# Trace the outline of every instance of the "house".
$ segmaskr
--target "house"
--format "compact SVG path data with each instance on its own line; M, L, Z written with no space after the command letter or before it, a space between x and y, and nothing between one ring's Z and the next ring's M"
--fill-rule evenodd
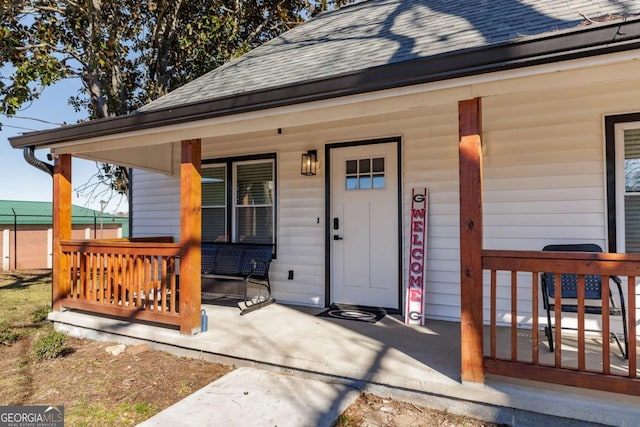
M0 227L2 231L2 245L0 249L0 256L2 260L1 270L32 269L52 268L53 223L52 202L0 200ZM111 215L80 206L72 205L72 239L121 238L128 235L128 218Z
M380 306L403 313L410 274L412 191L428 188L426 240L424 311L426 318L461 322L462 380L481 383L491 373L638 395L636 339L638 256L636 252L636 186L623 184L636 165L640 128L640 3L587 0L577 2L497 0L493 1L369 0L319 16L129 115L27 134L10 140L13 148L49 149L55 159L55 228L54 305L124 316L178 325L185 335L200 330L200 241L273 242L272 284L275 298L282 303L322 306L335 302ZM629 308L630 348L627 375L612 375L608 367L609 341L602 340L603 366L597 375L585 370L583 356L576 369L563 368L560 350L554 366L541 366L535 357L522 361L514 347L519 327L533 331L535 343L545 319L538 305L540 272L621 275ZM71 156L133 167L132 236L143 241L91 244L70 240L69 189ZM133 302L108 307L82 296L67 271L85 268L75 260L96 256L118 259L134 272L137 265L156 265L146 283L161 283L173 300L165 306L141 307ZM607 254L545 254L540 250L550 243L578 243L588 241L602 246ZM512 327L511 352L506 361L496 357L494 333L484 334L483 324ZM604 332L613 326L605 315L596 325ZM152 237L169 234L175 241L154 243ZM483 343L491 340L491 353L483 355ZM180 300L174 299L178 275Z

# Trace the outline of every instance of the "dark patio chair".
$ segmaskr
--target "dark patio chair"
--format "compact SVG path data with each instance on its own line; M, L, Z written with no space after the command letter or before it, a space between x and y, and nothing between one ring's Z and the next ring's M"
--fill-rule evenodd
M610 289L609 294L610 308L609 312L610 316L621 316L623 325L624 347L617 334L612 332L611 336L616 342L621 351L624 359L628 359L628 338L625 303L620 277L610 276L611 280L618 286L620 306L616 305ZM543 305L547 312L547 324L545 330L550 352L554 351L553 335L551 319L551 313L555 311L554 297L555 293L555 275L551 273L542 273L542 287ZM578 295L576 274L561 274L561 296L562 300L561 311L565 312L578 313L577 301ZM588 300L602 301L602 276L596 275L585 275L585 313L602 315L602 306L588 304ZM601 247L595 244L561 244L544 246L543 251L584 252L602 252Z

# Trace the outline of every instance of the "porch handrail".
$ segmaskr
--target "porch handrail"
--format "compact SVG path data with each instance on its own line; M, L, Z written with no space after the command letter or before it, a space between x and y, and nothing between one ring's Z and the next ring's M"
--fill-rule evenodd
M583 387L628 394L640 395L640 381L637 377L636 322L636 277L640 276L640 254L595 253L587 252L555 252L508 250L482 250L482 269L490 271L490 349L484 363L486 372L495 374ZM559 274L577 274L578 283L584 284L585 275L602 275L602 303L603 307L602 324L603 333L608 337L609 329L608 302L609 296L609 276L627 277L629 347L627 375L611 374L610 344L608 339L602 339L602 371L587 370L585 364L585 322L584 313L578 313L578 369L562 366L561 345L555 349L555 362L553 366L539 364L539 330L538 319L539 279L542 273L555 273L559 283ZM497 328L497 271L511 272L510 295L506 297L511 299L511 353L509 358L499 359L496 354ZM522 360L518 355L518 322L518 289L518 273L530 273L531 277L532 351L530 360ZM555 325L561 324L560 295L556 293ZM585 308L585 296L583 291L578 291L577 306ZM557 327L555 336L561 339L561 328Z
M125 238L103 239L83 239L61 240L60 244L63 251L82 250L100 251L101 253L105 253L110 249L115 248L126 251L128 253L143 252L152 253L156 255L179 256L179 251L182 246L178 243L173 243L173 238L169 237L150 237L148 238Z
M640 276L640 254L601 253L589 252L562 252L558 251L552 252L517 250L490 250L484 249L482 253L483 269L511 269L503 267L515 266L520 271L559 273L567 273L569 268L571 273L582 274L615 275L622 276Z
M84 310L96 313L176 325L180 325L176 262L181 255L182 247L181 243L171 243L171 237L160 238L84 240L64 240L60 242L61 252L68 270L62 277L61 290L61 302L62 306Z

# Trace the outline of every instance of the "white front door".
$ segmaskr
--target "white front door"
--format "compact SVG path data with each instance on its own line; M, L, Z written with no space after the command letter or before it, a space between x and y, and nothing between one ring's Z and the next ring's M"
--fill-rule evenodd
M392 142L330 149L331 172L331 219L330 223L331 265L331 300L336 303L343 303L399 309L398 195L397 142Z

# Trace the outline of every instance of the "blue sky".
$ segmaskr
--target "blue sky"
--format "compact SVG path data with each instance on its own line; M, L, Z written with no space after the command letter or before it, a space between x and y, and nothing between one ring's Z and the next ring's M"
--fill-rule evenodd
M13 149L8 141L9 137L22 134L31 130L50 129L57 125L16 118L10 118L0 115L0 122L2 126L0 133L0 200L52 201L52 180L50 176L26 163L21 150ZM79 87L79 82L68 79L46 89L40 98L22 109L15 115L40 119L56 123L74 123L78 120L86 117L86 114L78 113L67 103L69 96L77 93ZM96 163L74 158L72 166L72 184L74 188L88 181L96 170ZM73 197L74 204L100 210L100 198L93 200L78 197L74 190ZM113 200L104 210L109 213L126 212L128 208L125 200L117 207L117 200ZM47 150L36 150L36 157L46 162Z

